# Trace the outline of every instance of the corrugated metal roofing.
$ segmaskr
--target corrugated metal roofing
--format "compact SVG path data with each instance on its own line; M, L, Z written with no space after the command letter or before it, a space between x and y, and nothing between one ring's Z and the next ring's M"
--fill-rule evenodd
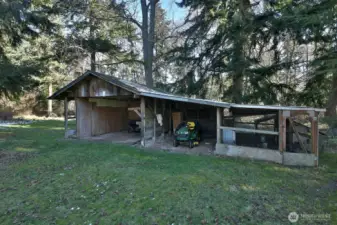
M311 110L324 113L325 109L321 109L308 107L290 106L263 105L261 105L236 104L212 100L194 98L190 98L182 96L167 93L159 91L149 88L144 85L137 83L129 81L116 78L115 77L96 72L88 71L59 90L49 97L49 99L61 99L60 95L90 75L95 76L107 82L125 89L137 95L149 97L169 100L183 102L198 104L220 107L227 108L257 109L274 110Z
M205 99L191 98L186 97L172 94L159 91L149 88L144 85L137 83L125 80L120 79L118 80L126 86L135 88L136 92L133 93L143 96L156 98L169 100L192 103L208 105L215 106L228 108L230 105L229 103ZM108 79L112 76L108 76L103 74L99 74L99 76L104 77Z
M268 105L261 105L243 104L236 104L232 103L231 102L230 107L234 108L247 109L256 109L275 110L287 110L292 111L297 110L295 111L302 110L307 110L321 112L325 112L326 110L324 109L316 108L301 106L286 106Z
M116 78L115 77L103 74L96 72L88 71L82 75L59 90L49 97L49 99L61 99L60 95L90 75L97 77L107 82L125 89L135 94L142 96L150 97L169 100L176 101L191 103L206 105L221 107L228 108L230 104L229 103L211 100L192 98L176 95L171 94L159 91L149 88L144 85L137 83L129 81Z

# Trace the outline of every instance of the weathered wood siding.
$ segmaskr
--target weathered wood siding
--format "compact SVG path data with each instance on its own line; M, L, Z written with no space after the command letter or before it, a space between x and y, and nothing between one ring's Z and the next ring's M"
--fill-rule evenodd
M125 107L99 107L94 103L93 102L92 111L92 127L91 132L92 136L94 136L112 132L119 132L123 130L127 130L128 120L127 116L128 118L127 108Z
M118 132L122 130L127 130L128 122L128 112L127 107L98 106L96 102L90 102L88 98L76 98L76 102L77 124L77 136L81 138L82 137L94 136L112 132Z
M79 97L89 97L89 81L85 81L87 80L83 81L78 85L77 90L76 96Z
M76 112L77 136L80 137L87 137L91 136L91 120L92 104L85 98L76 98Z
M90 97L111 97L121 95L132 95L132 93L120 88L105 81L97 78L93 78L90 80L89 87L89 93Z

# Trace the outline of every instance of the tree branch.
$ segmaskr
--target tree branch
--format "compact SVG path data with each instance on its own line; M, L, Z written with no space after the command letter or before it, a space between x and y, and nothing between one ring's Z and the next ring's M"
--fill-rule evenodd
M111 65L109 66L116 65L126 63L135 63L142 64L143 66L144 62L143 61L135 59L126 59L128 60L123 60L118 62L112 63L96 63L99 65L109 65L107 66Z
M125 6L125 2L124 4L123 2L119 4L114 1L111 1L109 8L110 8L114 9L118 16L121 18L131 22L137 26L138 28L142 29L143 27L141 23L134 18L133 18L131 14Z

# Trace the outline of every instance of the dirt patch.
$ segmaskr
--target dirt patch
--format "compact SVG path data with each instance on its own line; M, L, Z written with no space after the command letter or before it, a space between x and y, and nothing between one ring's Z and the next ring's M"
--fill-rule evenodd
M102 141L115 143L122 144L129 144L133 145L136 143L140 142L140 140L141 138L139 133L118 132L112 132L114 133L109 133L91 137L83 138L84 139L92 141Z
M8 166L14 163L19 162L26 160L35 156L37 154L32 153L14 152L2 149L0 149L0 170L4 170L4 169L8 168Z
M151 141L151 140L147 141L147 148L158 150L158 149L170 152L197 155L212 155L215 149L215 140L213 139L207 139L202 141L199 145L192 148L189 148L188 144L182 142L179 146L175 147L173 145L173 137L158 137L156 141L156 142ZM140 144L137 146L141 147Z

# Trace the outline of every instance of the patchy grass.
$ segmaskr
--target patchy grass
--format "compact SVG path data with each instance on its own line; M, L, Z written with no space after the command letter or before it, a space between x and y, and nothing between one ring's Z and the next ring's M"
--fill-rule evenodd
M299 224L337 224L337 199L336 192L337 170L337 154L325 154L321 156L319 168L291 168L269 163L254 162L247 160L185 155L143 150L127 146L96 142L63 140L62 121L40 121L29 125L13 126L5 130L10 135L3 135L0 143L0 147L3 157L10 155L13 160L5 164L0 160L4 166L0 167L0 192L1 196L0 213L0 224L174 224L289 224L287 217L290 212L314 214L331 214L331 219L327 221L306 221L300 218ZM18 160L14 160L17 153Z

